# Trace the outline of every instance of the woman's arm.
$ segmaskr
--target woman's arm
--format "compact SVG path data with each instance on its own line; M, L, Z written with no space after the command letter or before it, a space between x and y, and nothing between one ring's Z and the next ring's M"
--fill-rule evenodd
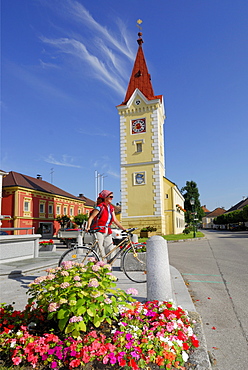
M99 210L95 209L94 209L91 214L88 220L88 222L87 226L86 231L89 231L92 221L99 212Z
M116 225L117 226L122 230L126 230L125 229L121 224L116 217L114 210L112 213L113 217L113 221Z

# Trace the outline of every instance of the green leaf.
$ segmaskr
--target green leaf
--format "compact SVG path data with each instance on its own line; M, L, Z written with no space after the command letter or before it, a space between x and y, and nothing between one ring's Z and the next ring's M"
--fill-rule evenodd
M79 316L85 313L86 311L86 307L84 306L80 306L82 307L77 308L77 313Z
M47 317L49 321L51 319L52 319L55 314L57 313L55 312L50 312Z
M67 318L69 314L69 310L61 308L58 312L57 315L57 317L59 320L65 318L67 315Z
M96 316L95 315L93 311L92 312L91 308L88 308L87 311L88 315L92 317Z
M59 321L58 325L60 330L63 331L68 321L68 318L66 318L59 320Z
M96 317L95 315L94 320L93 322L95 327L99 327L101 323L101 321L99 317L97 315Z
M81 298L82 299L77 300L76 307L79 307L84 305L85 303L85 299Z
M86 331L86 325L84 321L80 321L78 327L79 325L79 329L83 331Z
M67 334L71 332L75 329L75 327L74 323L69 323L65 330L65 334Z
M111 325L112 324L112 320L108 317L106 317L106 321Z

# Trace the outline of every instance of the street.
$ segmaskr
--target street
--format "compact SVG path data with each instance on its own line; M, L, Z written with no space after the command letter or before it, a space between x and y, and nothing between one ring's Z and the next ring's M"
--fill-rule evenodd
M179 270L187 284L197 311L202 318L208 349L212 362L212 366L214 370L244 370L248 368L248 232L209 231L203 230L207 239L182 242L168 243L169 257L170 264Z

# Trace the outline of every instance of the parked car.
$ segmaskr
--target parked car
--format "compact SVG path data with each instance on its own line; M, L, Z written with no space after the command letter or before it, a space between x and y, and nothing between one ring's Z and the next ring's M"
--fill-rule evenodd
M125 233L123 233L123 231L115 226L114 224L111 228L112 230L112 234L113 244L116 245L120 243L125 237Z
M0 231L0 235L8 235L8 233L4 231Z

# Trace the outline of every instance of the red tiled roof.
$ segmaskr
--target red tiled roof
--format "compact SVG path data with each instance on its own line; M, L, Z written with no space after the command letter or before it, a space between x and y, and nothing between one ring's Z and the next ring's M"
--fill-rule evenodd
M11 170L7 176L3 178L3 188L17 186L34 190L62 196L69 198L77 199L78 200L79 198L53 185L41 179L34 178L29 176L25 175L12 171Z
M205 213L209 213L210 212L206 207L205 205L201 207L204 212Z
M211 212L208 213L206 217L216 217L221 215L225 213L227 211L223 208L219 208L219 207L217 208Z
M121 105L125 105L128 101L137 87L140 90L148 100L161 99L162 101L162 95L156 96L154 94L153 88L152 86L150 74L148 73L148 69L146 63L142 47L143 40L140 38L137 40L139 45L137 53L129 83L124 101Z
M85 206L95 207L93 206L95 206L95 202L92 200L86 197L82 194L77 197L81 200L85 201Z

